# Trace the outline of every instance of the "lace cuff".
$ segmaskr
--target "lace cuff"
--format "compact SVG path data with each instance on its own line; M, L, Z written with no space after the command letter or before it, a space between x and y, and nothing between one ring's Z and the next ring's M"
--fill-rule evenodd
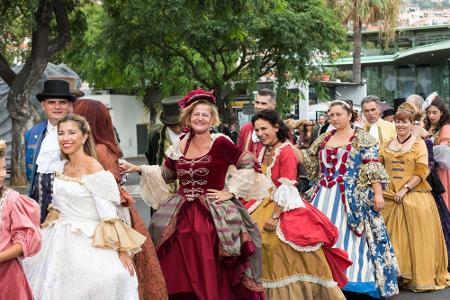
M251 199L255 199L259 200L270 196L269 191L271 184L266 177L266 176L260 173L256 172L253 168L249 169L237 169L232 170L230 167L228 175L230 179L227 181L227 185L228 191L234 194L238 198L242 198L247 200Z
M361 165L359 173L359 185L362 187L366 187L376 182L380 182L385 188L389 182L388 176L382 164L378 162L372 161Z
M298 208L305 207L302 199L295 185L296 181L291 180L284 178L277 179L281 184L274 193L273 197L273 201L278 205L282 207L284 212Z
M167 202L171 195L169 191L169 185L165 181L162 175L162 171L160 166L154 165L155 166L142 165L142 174L139 186L141 195L145 203L152 207L152 208L157 209L162 205Z
M135 254L141 251L141 245L145 242L146 237L133 229L118 219L104 219L96 226L94 234L92 238L93 241L92 244L94 247L103 248L114 249L118 251L127 251L128 253Z
M51 204L48 207L48 213L45 220L41 225L41 228L45 228L50 226L54 224L55 221L59 219L60 215L60 211Z

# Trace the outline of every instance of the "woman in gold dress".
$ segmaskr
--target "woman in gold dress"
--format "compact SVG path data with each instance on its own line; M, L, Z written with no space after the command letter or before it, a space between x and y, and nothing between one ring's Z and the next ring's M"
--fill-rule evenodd
M436 204L430 191L431 189L426 179L429 174L427 149L424 140L411 134L415 117L415 111L406 107L398 109L394 119L396 125L397 137L387 142L380 153L380 157L390 178L390 185L384 193L385 206L382 212L400 267L400 283L404 287L418 292L423 291L442 289L450 284L450 275L447 271L447 252Z

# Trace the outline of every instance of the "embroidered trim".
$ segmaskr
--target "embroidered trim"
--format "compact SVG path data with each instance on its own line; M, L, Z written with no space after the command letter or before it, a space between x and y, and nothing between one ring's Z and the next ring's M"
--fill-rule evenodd
M80 184L80 185L84 185L84 183L82 179L80 178L76 178L65 175L63 173L59 172L55 172L55 177L59 178L66 181L76 182Z
M312 252L316 251L322 247L323 243L319 243L315 245L311 246L300 246L293 243L287 240L286 239L283 233L279 224L278 223L276 230L276 234L281 241L287 244L293 248L294 249L300 252Z
M325 287L330 288L337 287L337 283L336 282L332 280L322 279L322 278L306 274L297 274L295 275L289 276L279 280L263 280L262 284L264 288L269 288L267 289L276 288L280 288L286 286L290 284L295 283L300 281L313 283L321 285Z

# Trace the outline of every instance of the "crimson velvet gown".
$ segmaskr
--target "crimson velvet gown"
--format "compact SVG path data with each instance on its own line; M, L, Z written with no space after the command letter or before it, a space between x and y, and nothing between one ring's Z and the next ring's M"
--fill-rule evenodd
M184 156L189 146L190 140L188 136L184 153L180 153L179 147L168 156L163 164L163 173L178 179L180 184L178 195L178 200L171 200L159 209L153 217L152 222L152 232L163 273L166 281L170 299L230 300L235 299L264 299L262 285L246 276L251 265L250 258L258 249L255 245L254 240L247 234L241 234L242 238L239 247L240 255L229 255L225 253L218 234L225 229L221 228L217 229L216 217L223 220L230 214L217 217L211 213L211 205L206 197L207 189L223 190L227 171L230 165L238 165L241 158L242 152L228 139L222 135L213 135L214 140L210 150L206 155L193 159L189 159ZM155 233L156 224L161 221L164 225L159 233ZM245 208L237 201L236 207L246 213ZM254 229L260 239L256 224L254 224Z

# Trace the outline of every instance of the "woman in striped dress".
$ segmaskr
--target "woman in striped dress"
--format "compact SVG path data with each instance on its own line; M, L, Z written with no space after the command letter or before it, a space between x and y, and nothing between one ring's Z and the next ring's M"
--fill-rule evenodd
M310 149L302 151L304 164L311 180L317 181L315 192L312 198L312 204L328 216L338 228L339 238L335 246L346 250L353 264L347 270L348 284L342 289L346 291L364 293L376 298L393 296L398 293L397 277L398 271L398 264L380 211L384 205L382 193L382 185L386 184L388 180L385 170L378 160L378 149L377 142L364 131L352 128L351 124L355 117L351 104L345 101L335 100L330 105L330 118L332 125L337 129L321 135L312 145Z

